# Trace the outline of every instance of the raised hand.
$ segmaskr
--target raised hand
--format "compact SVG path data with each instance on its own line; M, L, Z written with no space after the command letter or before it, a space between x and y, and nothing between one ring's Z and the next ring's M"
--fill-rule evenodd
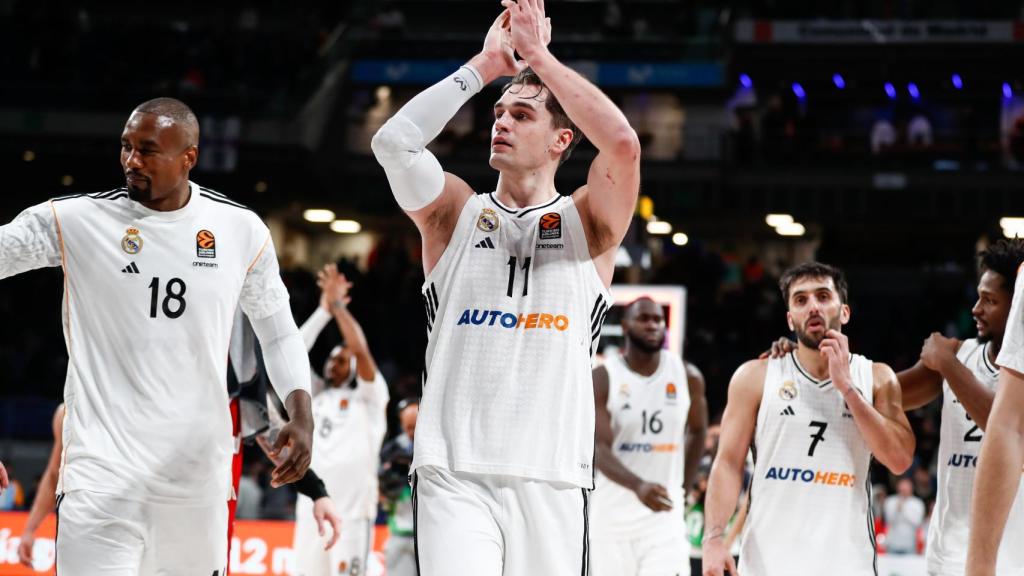
M485 57L493 69L494 73L498 76L514 76L528 65L524 62L516 59L511 36L510 21L510 13L507 9L502 11L492 24L485 38L481 55Z
M850 361L851 355L849 349L848 337L837 330L831 329L826 332L826 337L819 345L820 353L828 360L829 374L835 388L844 396L852 386L852 377L850 373Z
M349 293L352 285L343 274L339 273L335 264L329 264L324 266L322 270L318 272L317 279L317 284L321 290L320 306L330 312L333 306L347 306L351 300Z
M956 356L959 345L959 340L945 337L938 332L934 332L925 340L920 354L920 358L923 364L928 368L937 372L941 372L944 366L951 361L956 361Z
M502 0L502 4L510 14L511 34L512 45L522 58L528 62L546 51L551 39L551 20L545 16L544 4L543 0Z

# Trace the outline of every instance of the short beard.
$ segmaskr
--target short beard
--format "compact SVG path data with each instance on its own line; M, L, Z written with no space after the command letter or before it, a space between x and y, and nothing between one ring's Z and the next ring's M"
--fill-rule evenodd
M979 333L976 339L980 344L987 344L993 340L993 334L989 333L983 336Z
M798 341L807 347L815 350L819 349L820 344L826 337L828 330L839 330L841 326L838 315L831 319L826 319L826 329L820 338L815 339L801 328L796 328L795 331Z
M625 334L627 342L631 345L646 353L652 354L658 352L663 348L661 343L655 346L648 343L644 340L635 336L627 330Z
M128 190L128 194L130 199L137 202L148 202L152 200L152 190L151 186L145 189L130 185L127 186Z

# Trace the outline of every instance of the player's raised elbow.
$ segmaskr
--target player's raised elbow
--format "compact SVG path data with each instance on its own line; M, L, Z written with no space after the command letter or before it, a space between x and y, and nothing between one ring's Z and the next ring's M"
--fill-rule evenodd
M639 138L635 131L630 126L626 126L619 130L612 140L612 148L611 153L616 157L621 159L635 162L639 160L641 152L641 148Z
M424 148L422 133L416 125L402 116L396 115L383 124L371 139L371 149L378 162L386 168L393 167L407 168L417 153Z

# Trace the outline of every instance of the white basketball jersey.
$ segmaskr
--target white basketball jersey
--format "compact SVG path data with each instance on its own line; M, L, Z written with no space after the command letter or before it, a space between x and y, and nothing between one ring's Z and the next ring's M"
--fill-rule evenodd
M944 382L938 465L937 496L928 532L926 554L929 573L938 576L961 576L965 571L969 534L972 493L983 433L971 418L948 384ZM997 574L1004 575L1024 574L1024 478L1010 513L999 551ZM998 379L998 369L988 360L988 344L981 344L974 338L963 342L956 356L986 388L994 389Z
M425 281L423 295L429 322L423 395L415 442L414 467L431 465L462 472L512 475L542 480L567 482L591 489L593 485L594 414L591 366L601 326L611 299L593 264L579 214L571 197L559 196L538 206L513 210L499 203L493 193L468 198L446 250Z
M1018 269L1011 309L1008 318L1000 352L997 359L998 366L1007 367L1018 372L1024 373L1024 263Z
M386 408L389 398L387 385L379 370L373 382L367 382L357 378L357 387L332 387L324 389L313 398L312 409L315 425L312 461L311 466L323 480L329 494L335 502L336 510L343 518L370 519L375 518L378 499L378 470L380 449L386 432Z
M871 513L869 470L871 454L840 394L829 380L817 381L800 365L794 352L782 358L769 360L757 421L753 450L755 459L750 508L743 534L739 573L752 575L821 576L863 576L876 574L873 520ZM872 362L860 355L853 355L850 368L854 385L870 404L873 396Z
M228 348L235 310L239 305L252 318L261 319L287 306L288 295L280 278L269 231L254 213L219 194L192 184L190 200L181 210L155 212L129 199L125 189L59 198L24 211L14 222L0 228L0 277L38 267L63 265L65 280L63 323L69 360L65 392L64 447L58 493L83 489L133 499L174 504L226 502L230 494L233 441L226 383Z
M656 372L648 377L634 372L620 353L610 356L604 365L608 372L609 380L607 408L611 415L614 436L612 451L623 465L645 481L661 484L667 489L675 507L671 512L654 512L642 503L632 491L612 481L599 472L596 481L596 488L592 497L593 529L626 532L641 529L655 518L672 518L683 526L685 452L684 445L686 422L691 401L685 367L678 355L662 350Z

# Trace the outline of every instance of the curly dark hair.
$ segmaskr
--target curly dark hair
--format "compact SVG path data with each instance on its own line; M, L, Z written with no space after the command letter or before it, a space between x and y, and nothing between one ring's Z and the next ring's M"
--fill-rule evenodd
M979 272L991 271L1001 276L1004 281L1004 288L1012 295L1014 290L1017 274L1024 260L1024 239L1017 238L1013 239L1001 239L993 243L989 247L978 254L979 266Z
M779 285L784 301L788 307L790 286L798 280L806 278L832 278L842 304L848 304L848 287L846 279L842 271L835 267L818 262L807 262L790 268L784 272L779 281Z
M575 124L568 116L554 95L542 80L530 67L522 70L502 87L502 94L514 89L513 94L517 93L527 86L538 86L538 91L531 99L544 103L545 107L552 116L552 123L554 128L569 128L573 133L572 141L561 155L560 164L565 162L570 156L575 147L583 140L583 134ZM546 96L542 96L546 91Z

